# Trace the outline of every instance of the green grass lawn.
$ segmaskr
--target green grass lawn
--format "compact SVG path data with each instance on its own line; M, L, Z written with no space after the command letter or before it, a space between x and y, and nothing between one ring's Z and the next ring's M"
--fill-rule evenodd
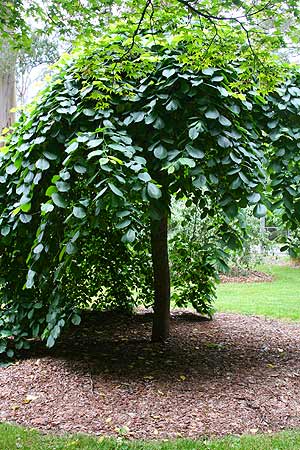
M271 274L275 277L273 282L255 283L227 283L218 285L216 307L219 312L234 312L244 314L262 315L275 318L294 320L300 320L300 268L295 268L287 266L279 266L274 265L270 266L263 266L258 269Z
M231 449L244 450L300 450L300 432L285 432L273 435L233 437L229 437L222 439L192 441L190 440L182 440L159 442L130 442L122 439L118 440L88 437L75 435L59 437L51 435L44 435L34 430L30 430L5 424L0 424L0 450L61 450L65 449L94 450L179 450L227 450Z

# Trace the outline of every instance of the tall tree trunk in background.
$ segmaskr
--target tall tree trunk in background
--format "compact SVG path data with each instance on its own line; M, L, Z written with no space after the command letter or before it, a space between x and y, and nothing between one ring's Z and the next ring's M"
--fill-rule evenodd
M154 290L155 294L154 307L154 314L152 334L152 342L162 342L168 337L170 320L170 276L168 252L168 215L167 213L159 220L151 220L151 243L154 278Z
M3 129L9 127L14 123L15 119L15 113L10 111L13 107L14 109L16 105L16 53L9 43L3 40L0 44L0 136Z
M14 123L15 119L15 113L11 112L11 108L15 108L16 104L16 99L15 76L15 66L13 63L10 68L5 68L3 73L0 66L0 133L3 128L10 127Z

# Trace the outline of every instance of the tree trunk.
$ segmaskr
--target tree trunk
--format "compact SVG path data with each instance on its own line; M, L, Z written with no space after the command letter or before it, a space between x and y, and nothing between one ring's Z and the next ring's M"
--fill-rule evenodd
M15 66L13 63L10 68L0 73L0 135L4 128L8 128L14 123L15 119L15 114L10 110L16 106L16 101L15 78Z
M162 342L169 336L170 310L170 275L168 253L168 215L167 213L159 220L151 220L151 243L154 278L154 290L155 294L153 327L152 332L152 342Z

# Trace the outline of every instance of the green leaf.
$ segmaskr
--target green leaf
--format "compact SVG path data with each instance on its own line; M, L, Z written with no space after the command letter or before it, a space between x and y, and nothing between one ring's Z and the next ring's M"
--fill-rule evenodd
M184 158L179 158L177 162L183 166L187 166L191 168L195 167L196 165L195 161L193 159L189 158L188 158L182 157Z
M15 363L11 362L1 362L0 360L0 368L5 368L9 367ZM0 346L0 353L4 353L6 348L6 345L5 347L1 345ZM8 351L10 351L9 349Z
M76 253L77 249L77 248L72 242L68 242L66 246L66 252L68 255L72 255L72 254Z
M161 198L162 194L161 190L159 189L157 185L156 185L151 182L150 181L147 185L147 189L148 195L152 198L157 199Z
M26 198L24 198L20 206L20 209L24 212L29 212L31 209L31 204L30 199Z
M239 188L240 187L242 183L240 177L235 178L232 182L230 186L231 188L231 189L235 190Z
M156 158L161 160L162 159L166 158L168 155L168 153L164 146L160 144L160 145L155 148L154 150L154 154Z
M68 152L68 154L73 152L78 148L79 144L76 140L75 142L71 143L66 149L67 150L65 150L67 154Z
M87 170L86 167L83 166L79 164L75 164L74 166L74 170L78 173L80 174L84 174Z
M55 160L59 157L57 155L48 151L44 151L43 154L48 160Z
M54 204L59 207L62 208L66 208L67 205L65 200L64 199L59 193L56 192L51 195L51 199L52 198Z
M89 141L91 136L84 134L80 134L79 136L78 134L77 140L78 142L82 142L83 143Z
M77 326L81 323L81 319L80 315L77 314L73 314L71 320L72 323L76 326Z
M241 109L239 105L235 104L231 105L229 108L234 114L239 115L241 111Z
M218 91L220 92L221 96L226 97L230 96L229 95L229 93L224 87L220 86L217 86Z
M122 210L124 211L118 211L116 214L116 215L118 218L122 218L127 216L131 214L131 211L127 210Z
M220 124L227 127L232 125L231 121L224 116L222 115L220 115L218 121L219 119Z
M90 140L87 144L88 147L91 148L99 147L103 142L103 139L92 139L94 140Z
M53 336L51 335L50 335L47 340L46 345L48 348L52 348L54 345L55 344L55 340Z
M213 68L206 68L202 70L202 73L205 75L212 76L217 69Z
M1 228L1 235L3 236L7 236L10 232L10 226L7 225Z
M17 168L14 164L10 164L6 169L6 172L9 176L10 175L14 174L17 170Z
M198 127L193 127L189 129L189 137L192 141L193 140L197 139L200 133L200 129L199 131Z
M23 223L29 223L31 220L32 219L32 215L26 214L20 214L20 221Z
M57 187L52 185L52 186L49 187L46 191L45 195L49 197L50 197L54 194L52 193L56 193L58 191Z
M114 143L113 144L109 144L108 147L114 150L124 152L126 150L126 146L124 144L120 144Z
M239 164L243 161L242 160L240 157L236 156L237 155L233 152L231 152L230 155L231 160L236 163Z
M89 153L87 157L88 160L96 156L101 156L103 153L103 149L97 149L99 150L95 150Z
M130 229L126 232L126 234L122 236L122 239L121 239L123 243L130 243L134 242L135 238L136 238L136 234L134 230Z
M4 353L5 352L7 348L7 344L5 340L4 342L0 342L0 354ZM8 363L0 362L0 367L6 367L6 364L10 364Z
M285 245L281 247L280 250L281 252L285 252L285 251L289 250L289 245Z
M176 70L173 68L169 69L164 69L162 73L162 74L165 78L169 78L176 73Z
M104 158L100 158L99 161L99 165L100 163L101 167L105 166L107 169L107 164L109 161L109 159L105 157Z
M6 354L8 358L12 358L14 355L14 350L12 349L8 349L6 352Z
M48 160L43 158L42 158L38 160L35 165L36 165L37 168L43 171L48 169L50 166L50 164Z
M251 194L250 194L247 198L250 204L255 204L259 202L261 198L261 195L258 193L253 193Z
M221 75L217 75L212 78L212 82L220 82L224 80L224 77Z
M166 110L169 111L175 111L179 108L179 104L175 99L174 101L173 99L169 101L166 106Z
M31 288L34 286L34 278L36 274L36 272L30 269L28 272L27 276L26 287L30 289Z
M80 236L80 232L78 229L73 235L71 241L72 243L76 242L76 241L79 237Z
M264 217L265 216L267 212L267 209L264 204L258 203L255 207L253 211L254 216L258 218Z
M234 203L230 203L223 208L225 213L226 214L228 218L234 218L236 217L238 212L238 208L236 204Z
M199 177L192 182L193 186L196 186L194 187L201 189L199 188L203 188L206 185L207 181L206 177L204 175L200 175Z
M39 254L43 251L44 247L45 246L41 243L39 244L33 249L33 253L35 254Z
M118 196L121 197L123 197L123 194L121 190L117 188L114 184L110 183L108 183L108 185L113 193Z
M272 129L276 128L277 124L278 126L279 120L277 119L272 121L271 121L267 123L267 126L271 129Z
M133 112L132 114L133 120L135 123L139 123L140 122L144 119L145 115L146 114L142 111L137 111L139 112Z
M131 224L131 220L127 219L128 220L125 220L117 224L116 227L117 229L121 229L125 228Z
M71 115L75 113L77 111L77 107L74 105L72 105L71 107L70 105L69 112Z
M186 147L188 154L194 158L198 159L202 159L204 157L204 153L203 151L192 146L188 144Z
M232 143L231 142L227 137L223 136L219 136L217 140L219 146L223 148L227 148L232 146Z
M67 183L63 181L60 181L56 182L56 184L57 187L59 192L68 192L70 189L70 184Z
M85 217L86 217L86 213L85 210L81 207L74 206L73 209L73 215L77 218L81 219Z
M215 108L209 108L205 113L205 117L209 119L215 119L219 118L220 115L217 109Z
M70 179L71 175L70 176L70 172L69 172L65 169L64 169L59 172L59 176L60 176L62 180L66 181ZM52 178L52 182L54 183L55 182Z
M138 178L142 181L147 182L151 180L151 177L148 172L142 172L138 174Z
M158 117L153 124L153 126L154 128L159 130L164 128L165 126L165 122L159 117Z
M217 176L213 174L209 174L209 178L212 184L218 184L219 180Z
M96 113L96 111L91 109L84 109L83 112L83 114L89 117L91 117L95 115Z
M5 328L3 331L3 328L0 332L0 339L10 337L13 335L12 331L8 329L6 330Z

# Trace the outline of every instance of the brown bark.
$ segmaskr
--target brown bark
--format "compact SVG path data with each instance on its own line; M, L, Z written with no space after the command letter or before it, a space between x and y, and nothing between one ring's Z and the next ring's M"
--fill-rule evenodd
M154 307L154 313L152 335L152 342L162 342L169 336L170 310L170 277L168 253L168 242L167 238L168 230L168 215L166 214L159 220L151 220L151 240L152 256L154 276L154 290L155 294Z

